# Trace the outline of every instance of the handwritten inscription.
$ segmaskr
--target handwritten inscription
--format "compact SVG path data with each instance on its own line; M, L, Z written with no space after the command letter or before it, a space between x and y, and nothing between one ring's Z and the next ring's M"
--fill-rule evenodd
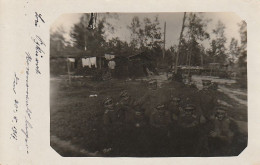
M31 120L31 116L32 112L29 107L29 98L30 100L29 93L29 82L30 68L30 64L32 60L32 58L28 52L26 52L26 82L25 80L26 92L25 98L26 104L25 102L26 106L26 108L25 112L26 110L25 119L25 127L21 129L22 132L25 136L25 143L27 150L27 155L29 152L29 147L28 143L29 137L29 128L31 129L33 128L32 125L29 120Z
M17 115L18 109L18 105L19 103L15 98L14 103L14 108L13 112L14 114L12 119L12 123L13 125L11 129L11 134L10 138L16 140L18 139L17 125L18 121Z
M19 79L16 74L16 72L14 76L13 87L13 91L16 95L16 86L18 83Z
M30 151L30 144L31 132L33 128L32 118L33 112L31 108L30 99L32 97L30 93L31 89L30 84L31 77L33 72L37 75L43 74L41 72L41 59L44 58L46 45L39 35L37 33L30 36L33 44L34 52L30 54L29 52L25 51L25 72L24 81L19 79L23 79L15 71L12 84L12 88L14 97L14 103L12 111L11 122L12 123L10 131L10 138L17 143L21 142L25 144L26 152L28 155ZM36 28L39 28L41 24L45 23L42 14L38 14L36 11L35 14L34 24ZM19 91L20 86L20 81L24 82L25 92L20 94ZM18 96L22 96L25 97L25 101L17 100ZM23 111L21 111L21 107L25 107ZM35 70L35 72L32 71Z
M42 14L37 14L39 13L35 12L35 25L37 28L39 21L39 20L43 23L45 23L44 19L42 18Z
M27 119L25 116L25 128L20 130L22 131L22 132L25 136L25 143L26 147L27 151L26 149L27 154L29 154L29 147L28 143L29 137L29 128L32 129L33 128L31 124Z
M35 68L36 74L41 74L40 70L40 66L39 61L40 63L40 58L43 58L43 56L45 53L42 47L46 47L46 46L42 39L41 39L37 34L35 38L31 38L35 44L35 66L36 66Z
M17 73L14 73L13 88L13 92L15 97L14 101L13 114L12 121L12 125L13 125L11 129L10 139L13 139L17 141L18 137L17 126L18 121L17 114L19 106L19 102L16 98L16 88L18 84L19 80L19 79L16 74Z

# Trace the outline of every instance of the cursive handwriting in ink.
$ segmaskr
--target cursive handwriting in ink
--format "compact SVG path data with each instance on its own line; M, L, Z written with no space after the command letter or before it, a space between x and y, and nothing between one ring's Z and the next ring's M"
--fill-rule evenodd
M42 15L37 13L36 11L35 14L35 25L37 28L39 20L41 20L41 22L45 23L45 22L42 17Z
M31 119L31 114L32 112L29 107L29 83L30 67L30 63L32 59L32 58L28 52L26 52L26 112L29 118Z
M15 140L17 140L17 129L14 125L12 128L11 138Z
M16 114L18 111L18 106L19 102L15 99L14 104L14 110L13 111L14 115L12 121L13 126L12 127L11 133L11 137L9 137L15 140L17 140L17 136L18 136L16 125L17 125L18 119L16 115Z
M21 130L25 136L25 143L27 151L27 154L29 154L29 147L28 143L29 137L29 133L28 128L32 129L33 128L31 124L27 119L25 116L25 129L26 130L22 129Z
M19 79L16 74L17 73L14 73L14 77L13 86L13 91L16 95L16 86L18 83Z
M32 112L29 107L30 103L29 105L29 98L30 100L29 93L29 82L30 68L30 64L32 60L32 59L31 55L27 52L25 52L26 54L26 81L25 85L26 89L25 101L26 109L25 111L26 113L24 117L25 117L25 128L20 129L25 136L25 145L27 149L27 154L29 154L29 147L28 143L29 137L29 129L27 128L33 128L32 125L28 119L31 119L31 116Z
M17 125L18 121L17 114L19 106L19 102L16 98L16 87L18 84L19 79L16 74L15 72L14 75L13 86L13 90L15 97L14 102L12 122L11 134L10 139L13 139L17 141L18 137L17 129Z
M42 39L41 39L37 34L35 38L31 38L36 45L35 46L35 61L36 69L35 67L36 74L41 74L40 70L40 66L39 65L40 59L39 57L43 58L43 54L45 54L45 53L42 48L42 47L46 47L46 46Z

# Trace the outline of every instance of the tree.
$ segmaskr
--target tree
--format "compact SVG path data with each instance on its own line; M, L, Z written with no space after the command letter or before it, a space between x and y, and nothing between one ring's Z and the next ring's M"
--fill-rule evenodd
M134 16L130 25L128 28L130 30L131 36L131 40L130 42L131 46L140 51L148 50L159 51L157 50L161 49L161 44L163 43L161 35L162 35L160 29L161 31L159 20L157 16L155 18L153 21L149 18L145 17L143 20L143 22L140 21L139 17L135 16L135 18Z
M242 21L239 25L240 29L239 30L241 41L241 45L239 49L240 50L240 54L238 58L238 63L240 67L245 67L246 69L247 63L247 25L245 21Z
M60 52L64 50L65 46L69 44L68 43L65 39L64 34L65 32L62 26L61 26L56 29L58 30L52 31L51 30L50 39L50 56L55 56L60 55Z
M87 50L93 54L97 54L104 49L105 41L104 32L106 19L103 16L101 19L97 20L97 24L95 29L88 29L88 25L90 18L90 14L83 14L80 19L80 22L74 25L70 34L71 37L73 42L73 46L74 46L83 51L85 51Z
M238 41L234 38L232 38L229 45L229 62L234 63L236 62L239 55L239 50Z
M140 35L140 31L142 32L141 28L141 24L139 19L140 18L136 16L135 17L134 16L130 25L129 27L128 25L128 29L130 30L131 35L131 39L130 43L131 47L136 48L140 48L142 43L142 38L141 40L142 36Z
M213 62L222 63L226 62L227 57L226 50L227 50L225 46L226 40L227 40L225 36L225 25L220 21L218 21L218 23L215 29L213 29L213 34L215 35L215 39L212 40L210 44L211 46L211 50L209 52L210 54L213 58Z
M201 51L203 51L204 49L204 47L199 43L205 40L210 38L210 36L206 31L208 20L203 19L202 15L199 15L194 13L190 13L187 17L187 21L185 26L186 28L187 26L186 31L185 40L184 38L182 42L185 43L186 51L185 49L184 49L186 56L186 65L200 65L201 63Z
M133 53L132 48L130 46L126 41L121 41L118 37L110 39L107 43L106 41L106 52L108 52L112 53L116 55L126 56L134 54Z

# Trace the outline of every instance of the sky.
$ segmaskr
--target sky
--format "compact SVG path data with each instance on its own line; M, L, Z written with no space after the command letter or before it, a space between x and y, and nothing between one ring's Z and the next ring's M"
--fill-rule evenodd
M116 13L118 18L110 18L106 20L115 28L113 33L109 31L106 32L106 39L110 39L114 37L118 37L122 40L126 41L130 41L130 32L127 26L130 25L131 21L134 16L138 16L141 20L145 17L151 18L153 20L157 15L160 22L161 32L163 32L164 21L166 24L166 49L173 45L178 43L179 38L182 24L182 21L184 13L171 12L173 13ZM219 20L224 23L225 27L226 27L225 32L225 36L227 37L227 41L226 46L228 46L232 37L240 41L239 28L238 24L243 20L234 13L230 12L206 12L200 14L204 19L208 19L212 20L208 23L207 32L211 34L216 25ZM78 23L81 15L80 13L74 13L72 14L64 14L58 17L51 27L51 31L57 31L58 27L62 27L65 32L65 36L66 40L70 40L69 34L74 24ZM209 46L209 42L205 41L203 44L207 49Z

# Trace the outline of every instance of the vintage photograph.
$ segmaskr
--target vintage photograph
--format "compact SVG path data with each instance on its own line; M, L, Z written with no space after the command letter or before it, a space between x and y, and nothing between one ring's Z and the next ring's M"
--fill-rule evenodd
M247 77L247 23L234 13L230 12L178 12L160 13L153 12L149 13L70 13L60 15L52 25L50 29L50 146L60 155L66 157L204 157L237 156L247 147L248 139Z

